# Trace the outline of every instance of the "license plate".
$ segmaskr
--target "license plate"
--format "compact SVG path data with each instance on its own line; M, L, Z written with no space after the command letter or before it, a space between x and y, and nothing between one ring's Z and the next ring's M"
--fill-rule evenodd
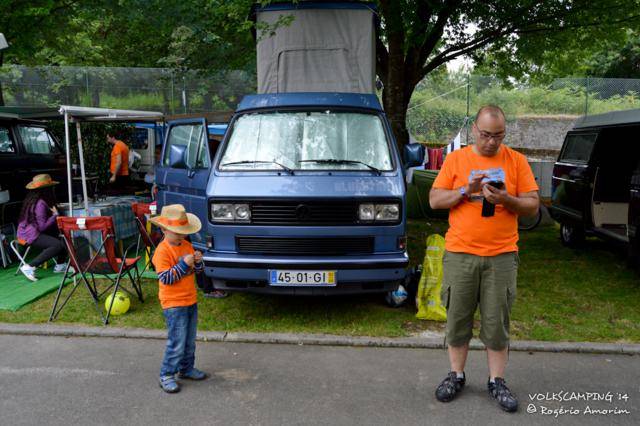
M269 283L273 286L336 286L336 271L323 271L301 270L269 270Z

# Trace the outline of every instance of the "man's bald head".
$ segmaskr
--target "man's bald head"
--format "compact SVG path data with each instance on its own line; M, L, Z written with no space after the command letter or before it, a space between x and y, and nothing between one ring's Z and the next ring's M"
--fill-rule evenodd
M481 106L476 115L476 122L483 114L487 114L494 118L500 118L506 122L506 117L504 112L499 106L489 104L487 105Z

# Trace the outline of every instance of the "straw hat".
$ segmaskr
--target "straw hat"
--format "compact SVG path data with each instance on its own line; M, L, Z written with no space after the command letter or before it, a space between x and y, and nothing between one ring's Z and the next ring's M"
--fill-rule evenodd
M196 233L201 229L201 222L198 217L193 214L186 212L184 206L180 204L174 204L163 207L160 215L149 219L152 223L164 229L180 234L184 234L184 235Z
M28 189L35 189L53 186L58 184L59 182L53 180L49 174L40 174L33 177L32 181L27 184L26 187Z

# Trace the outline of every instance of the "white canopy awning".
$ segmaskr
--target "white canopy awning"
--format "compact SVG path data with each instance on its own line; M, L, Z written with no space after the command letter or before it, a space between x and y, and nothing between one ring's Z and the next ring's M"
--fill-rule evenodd
M84 205L86 211L88 211L88 201L83 148L80 124L81 121L92 121L111 122L115 121L126 122L153 121L162 121L164 117L161 112L132 110L127 110L61 105L58 112L64 117L65 129L65 138L69 208L70 215L73 216L73 207L72 178L70 152L69 122L75 122L76 126L82 184Z
M161 121L164 117L161 112L151 111L128 110L104 108L86 107L61 105L58 112L62 115L68 114L75 121L125 121L129 122L134 121Z
M70 122L76 123L76 125L84 203L85 209L88 209L88 202L84 161L80 122L156 122L165 120L163 113L154 111L129 110L61 105L56 107L0 106L0 118L39 120L64 119L65 127L65 142L67 169L68 189L70 212L73 216L72 203L72 182L70 152L69 127Z

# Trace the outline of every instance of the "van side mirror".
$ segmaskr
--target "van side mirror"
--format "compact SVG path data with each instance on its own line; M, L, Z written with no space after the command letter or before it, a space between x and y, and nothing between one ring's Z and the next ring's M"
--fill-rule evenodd
M182 145L170 145L169 162L169 166L172 168L183 169L187 169L186 158L186 146Z
M404 145L403 157L404 163L404 167L407 168L420 166L424 163L425 153L425 148L422 144L416 143Z

